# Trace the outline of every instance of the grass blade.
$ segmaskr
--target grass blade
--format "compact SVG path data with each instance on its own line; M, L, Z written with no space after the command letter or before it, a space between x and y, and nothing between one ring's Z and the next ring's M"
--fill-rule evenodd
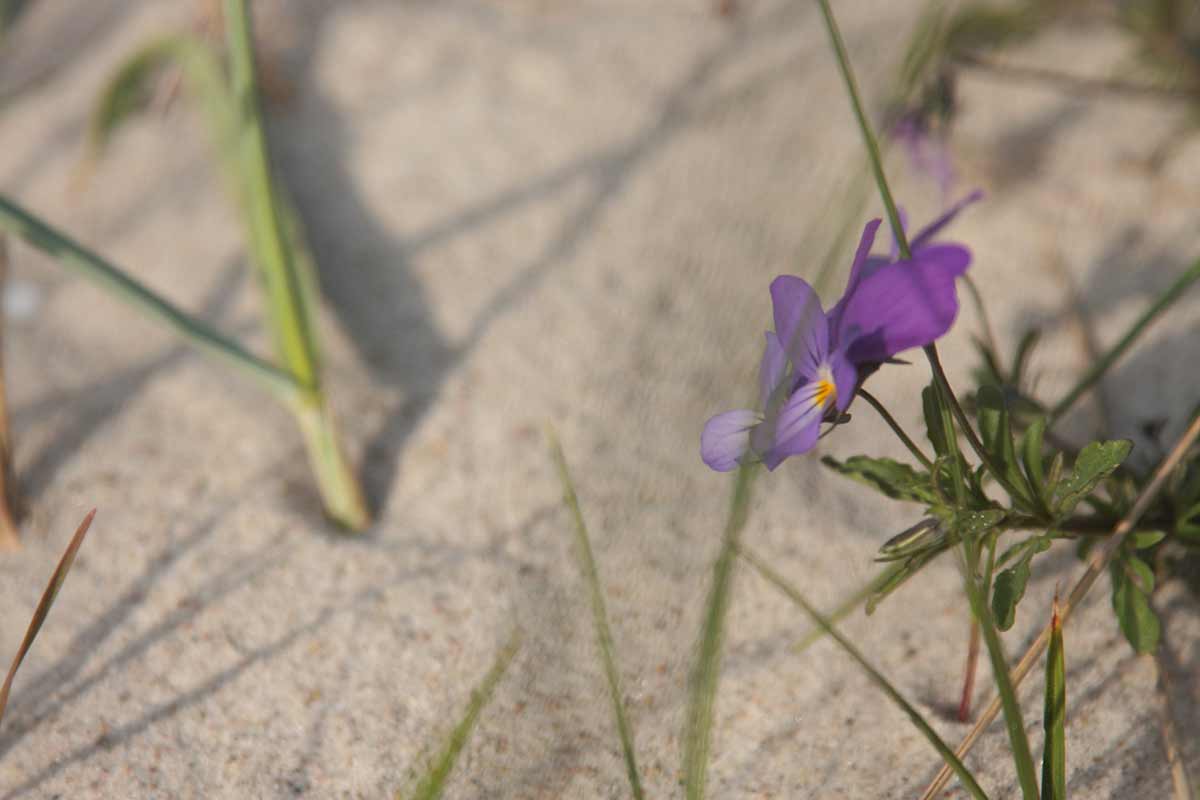
M604 597L586 526L562 448L552 428L547 425L547 437L562 486L564 502L572 514L576 536L576 551L583 577L588 586L596 635L611 699L633 797L638 800L644 797L636 762L632 733L627 720L614 652L615 650L608 619Z
M1089 390L1128 349L1150 325L1154 321L1166 311L1200 276L1200 259L1197 259L1151 306L1144 311L1125 334L1101 357L1092 366L1054 407L1048 415L1051 423L1060 419L1085 392Z
M341 447L334 420L322 390L314 311L316 302L314 277L307 251L302 247L298 216L279 194L269 163L258 100L251 16L246 0L225 0L224 13L234 106L237 112L230 151L236 156L244 215L247 221L251 250L265 289L267 314L279 359L308 390L292 399L290 407L299 425L327 513L350 531L366 529L371 520L361 486Z
M496 687L519 649L520 638L518 633L514 633L507 645L501 650L491 668L477 688L473 691L466 712L452 732L442 751L422 778L411 796L412 800L435 800L441 797L446 782L462 750L466 744L482 711L491 699Z
M2 721L15 675L37 636L63 584L96 513L94 508L85 517L78 527L62 556L34 612L24 638L10 667L3 685L0 689L0 721Z
M959 777L966 789L978 800L986 800L987 795L975 780L971 773L943 740L916 709L910 705L885 677L874 668L854 645L837 631L832 622L807 601L799 591L752 552L739 547L741 556L770 583L778 589L803 610L818 625L839 644L864 671L885 695L903 710L913 724L922 733Z
M239 170L243 180L245 209L252 231L252 248L266 287L268 312L277 349L283 361L306 385L319 387L319 366L311 312L312 301L294 263L285 219L276 193L269 162L259 107L255 70L251 14L245 0L225 0L224 11L233 95L239 113L236 122L236 142Z
M1053 605L1050 642L1047 658L1044 716L1045 743L1044 748L1041 796L1043 800L1066 800L1065 780L1065 710L1066 702L1065 679L1065 659L1062 630L1062 621L1059 614L1058 599L1056 595Z
M184 337L189 343L235 367L254 378L281 399L287 400L303 389L302 385L289 373L250 353L234 342L154 293L103 258L74 241L64 233L44 223L16 204L0 195L0 228L19 237L100 286L146 317L163 323Z
M4 330L6 313L0 308L0 550L10 550L20 548L20 543L16 521L21 509L21 501L12 458L12 443L7 401L6 378L3 355L4 349ZM8 273L8 238L0 232L0 297L4 296Z
M748 516L754 465L742 465L736 474L729 516L725 528L721 550L713 566L713 576L708 595L697 657L689 681L689 698L685 721L683 766L686 800L701 800L705 795L715 702L719 678L725 619L729 604L739 537Z
M830 622L835 624L840 622L899 574L906 567L902 561L891 565L870 581L839 604L827 617ZM798 655L827 634L827 629L818 625L803 638L792 647L792 653Z

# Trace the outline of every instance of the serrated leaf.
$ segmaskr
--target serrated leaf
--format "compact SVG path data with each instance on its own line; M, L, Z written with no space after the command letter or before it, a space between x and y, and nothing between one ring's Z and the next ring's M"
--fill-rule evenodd
M1111 571L1113 589L1112 594L1112 604L1122 632L1136 653L1151 653L1157 646L1160 635L1160 623L1149 603L1148 596L1143 590L1152 591L1154 579L1149 566L1137 558L1127 557L1113 564Z
M1039 536L1017 545L1024 548L1024 552L1013 566L1000 572L995 578L992 600L992 611L997 627L1001 630L1008 630L1015 622L1016 607L1024 596L1031 569L1030 567L1033 556L1049 548L1050 542L1045 536Z
M1132 448L1132 443L1129 439L1090 443L1083 448L1075 462L1072 474L1055 487L1055 500L1052 506L1059 518L1067 516L1083 498L1092 492L1099 483L1113 472L1128 456Z
M843 462L825 455L821 462L831 469L871 487L893 499L932 504L936 503L937 499L927 474L918 472L908 465L888 458L873 458L865 456L854 456Z

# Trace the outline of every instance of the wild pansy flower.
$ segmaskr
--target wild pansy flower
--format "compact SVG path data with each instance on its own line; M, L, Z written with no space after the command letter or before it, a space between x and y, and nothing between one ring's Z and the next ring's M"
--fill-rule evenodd
M867 223L853 261L846 292L827 314L813 288L801 278L787 275L777 277L770 286L776 330L766 333L766 345L760 368L760 411L745 409L716 414L706 424L700 441L703 461L715 471L729 471L748 459L761 460L771 471L789 456L804 453L816 445L822 421L838 419L849 405L860 383L881 364L908 349L928 345L947 332L959 311L955 281L968 267L972 256L965 246L949 243L934 243L930 240L966 205L981 196L975 192L913 238L910 261L869 255L880 222L878 218Z

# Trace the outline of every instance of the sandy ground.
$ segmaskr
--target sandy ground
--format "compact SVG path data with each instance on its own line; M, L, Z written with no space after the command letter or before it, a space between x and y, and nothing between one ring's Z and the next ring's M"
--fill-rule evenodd
M523 647L463 755L448 798L618 798L629 794L564 510L540 429L546 419L558 425L593 534L648 797L677 797L686 679L731 481L699 463L698 433L706 417L750 398L762 332L770 325L766 283L779 272L815 275L863 156L812 3L747 0L730 20L699 0L553 3L546 0L323 3L264 3L280 69L295 91L271 116L270 144L321 262L330 383L347 442L381 513L370 534L347 540L323 523L292 422L267 397L28 248L16 247L6 356L20 470L32 507L23 551L0 558L0 654L14 649L55 559L85 510L100 508L90 540L17 684L0 739L0 797L384 797L410 785L515 627ZM1031 322L1047 329L1036 363L1046 397L1055 397L1088 360L1079 311L1103 346L1200 250L1195 224L1200 140L1181 148L1156 175L1139 164L1182 115L1161 102L1085 98L992 76L966 75L955 145L967 187L990 192L952 231L976 251L975 273L1007 349ZM149 35L189 24L191 3L43 0L16 37L0 46L0 188L190 309L265 351L252 276L198 116L183 102L130 126L84 185L76 180L88 107L111 69ZM710 793L713 798L913 797L939 765L928 745L829 643L792 655L808 624L770 587L744 569L737 574L718 706ZM1160 798L1170 794L1151 659L1134 657L1114 625L1103 580L1068 632L1069 782L1075 798ZM760 483L746 540L826 607L873 575L872 552L919 511L889 504L798 458ZM947 560L847 630L951 741L967 730L947 716L958 691L968 626L956 571ZM1138 437L1139 458L1159 446L1136 433L1140 421L1168 415L1167 446L1193 401L1200 304L1190 298L1117 369L1103 391L1115 429ZM1195 677L1200 618L1190 595L1176 586L1159 597L1167 628L1165 655L1188 764L1200 775L1200 686ZM868 95L877 100L918 4L842 2L838 11ZM1087 30L1044 38L1014 56L1103 74L1123 53L1120 41ZM1079 568L1067 549L1042 557L1007 647L1016 654L1046 617L1051 594ZM995 798L1017 794L1005 737L997 724L968 760ZM821 450L903 455L865 406ZM872 386L907 424L917 420L924 369L917 365L880 374ZM978 321L969 308L941 348L953 381L966 383ZM938 213L939 193L895 160L898 190L917 222ZM1027 726L1040 754L1040 680L1029 681ZM1086 403L1063 428L1079 439L1102 418Z

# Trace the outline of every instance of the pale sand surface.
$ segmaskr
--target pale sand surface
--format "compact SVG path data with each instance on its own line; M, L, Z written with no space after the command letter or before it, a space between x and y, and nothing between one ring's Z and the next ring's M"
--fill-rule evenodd
M347 540L323 524L292 421L265 396L26 247L15 248L13 281L39 293L35 313L10 321L5 348L20 471L33 504L23 551L0 558L0 658L14 649L56 557L87 508L100 508L92 534L17 684L0 739L0 797L384 797L403 787L444 737L515 625L524 645L462 756L448 798L618 798L629 794L585 600L541 425L558 425L593 534L648 797L677 797L686 679L731 483L699 463L697 438L705 417L749 399L769 310L767 281L784 270L812 276L840 221L838 203L863 157L813 4L750 0L728 21L699 0L307 3L270 4L280 63L296 92L271 118L271 146L321 262L331 389L350 449L383 511L369 535ZM1101 344L1109 343L1196 253L1200 140L1188 144L1155 176L1136 163L1181 118L1178 109L1141 100L1091 101L986 75L966 75L956 143L966 186L990 191L952 230L976 252L975 272L1008 353L1028 322L1047 325L1036 363L1045 397L1055 397L1087 362L1073 310L1081 303ZM188 23L190 3L42 1L24 33L0 50L0 92L42 76L0 111L0 188L212 322L263 349L255 285L198 116L183 102L128 127L82 189L74 182L88 107L110 69L149 35ZM788 648L809 626L772 588L743 568L736 576L717 714L709 794L715 798L912 798L938 767L930 747L828 641L797 657ZM1103 579L1068 631L1069 783L1076 798L1169 797L1151 659L1135 657L1115 628ZM760 481L746 540L825 607L869 579L877 544L917 518L920 509L888 504L802 458ZM847 631L952 742L967 730L947 717L960 683L967 622L956 570L948 558ZM1115 372L1104 390L1117 431L1135 436L1141 419L1171 414L1166 446L1195 399L1197 300L1189 298ZM877 100L919 4L839 2L844 31L869 95ZM1185 758L1199 774L1196 600L1178 586L1160 595ZM1045 38L1012 56L1101 74L1122 56L1121 41L1084 31ZM1078 567L1067 548L1041 558L1007 647L1018 654ZM827 454L903 453L862 403L852 423L821 444ZM926 372L919 360L874 377L871 388L913 425ZM999 723L968 759L995 798L1017 794ZM966 385L977 318L969 308L941 348L953 381ZM897 187L915 221L938 213L939 194L894 160ZM1040 678L1027 684L1029 736L1040 754ZM1100 419L1090 401L1067 421L1068 435L1086 436Z

